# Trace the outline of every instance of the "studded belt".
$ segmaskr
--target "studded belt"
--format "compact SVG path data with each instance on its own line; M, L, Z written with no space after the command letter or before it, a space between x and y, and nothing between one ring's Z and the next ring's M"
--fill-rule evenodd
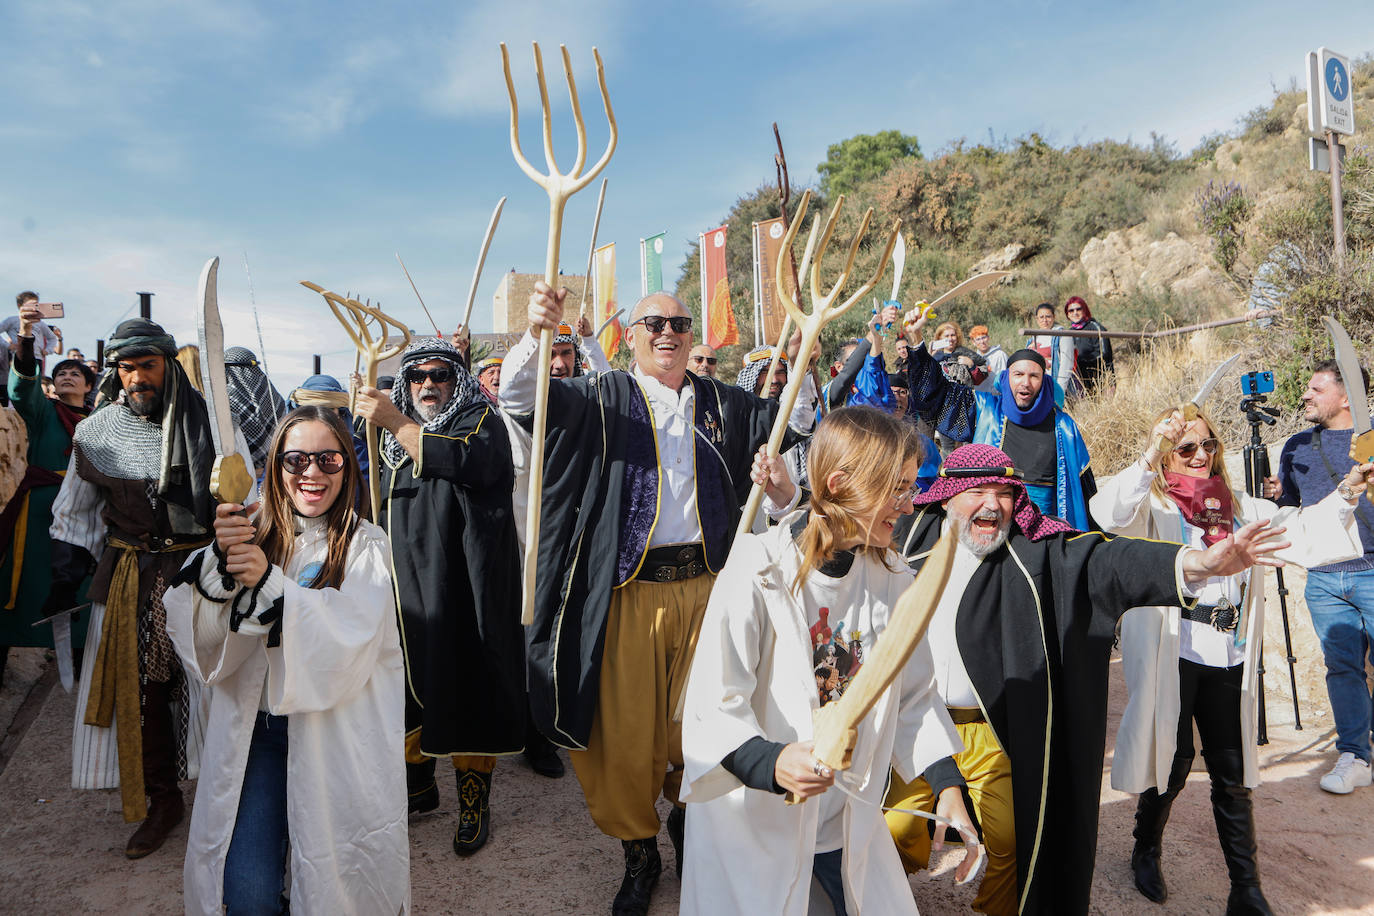
M1240 610L1229 602L1221 605L1198 605L1192 609L1181 608L1181 618L1195 622L1205 623L1222 632L1234 631L1238 625L1240 614Z
M708 571L704 561L704 549L701 543L667 545L653 548L647 551L644 561L635 577L639 581L662 583L691 579Z

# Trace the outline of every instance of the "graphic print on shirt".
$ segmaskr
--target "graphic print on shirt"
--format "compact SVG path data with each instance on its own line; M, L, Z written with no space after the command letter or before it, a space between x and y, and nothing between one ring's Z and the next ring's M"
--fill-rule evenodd
M323 566L323 561L315 561L306 565L297 576L297 584L304 588L310 588L319 574Z
M837 621L833 628L828 625L829 607L821 607L819 611L819 620L810 629L813 647L813 668L819 700L821 706L839 698L862 666L864 654L861 631L856 630L845 636L846 621Z

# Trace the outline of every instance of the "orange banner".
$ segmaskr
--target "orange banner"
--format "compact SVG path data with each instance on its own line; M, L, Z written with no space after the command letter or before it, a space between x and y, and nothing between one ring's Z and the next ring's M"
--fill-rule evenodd
M738 330L732 308L726 264L726 247L727 227L723 226L700 235L701 287L702 307L705 341L710 346L717 349L738 343Z
M764 344L777 345L787 313L784 306L778 299L774 278L775 269L785 233L782 217L754 223L754 254L759 285L758 293ZM796 269L790 252L785 267L784 284L795 298L796 292L792 272Z
M598 326L617 311L616 296L616 264L615 243L610 243L596 249L594 257L594 308L593 313ZM608 359L612 358L617 352L622 336L622 322L618 319L611 322L601 334L598 340Z

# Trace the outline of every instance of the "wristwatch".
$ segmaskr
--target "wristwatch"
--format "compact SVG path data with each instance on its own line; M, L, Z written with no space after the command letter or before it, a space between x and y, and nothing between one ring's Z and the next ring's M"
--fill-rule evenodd
M1343 499L1347 501L1357 500L1358 496L1358 492L1349 486L1345 481L1341 481L1336 488L1337 494Z

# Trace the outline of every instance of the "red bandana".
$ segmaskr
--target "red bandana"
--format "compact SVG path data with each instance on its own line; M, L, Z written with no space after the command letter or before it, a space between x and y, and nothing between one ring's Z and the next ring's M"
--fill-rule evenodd
M1215 475L1202 479L1165 470L1164 475L1169 494L1178 505L1186 521L1203 530L1203 543L1209 546L1230 536L1233 524L1233 496L1222 477Z

